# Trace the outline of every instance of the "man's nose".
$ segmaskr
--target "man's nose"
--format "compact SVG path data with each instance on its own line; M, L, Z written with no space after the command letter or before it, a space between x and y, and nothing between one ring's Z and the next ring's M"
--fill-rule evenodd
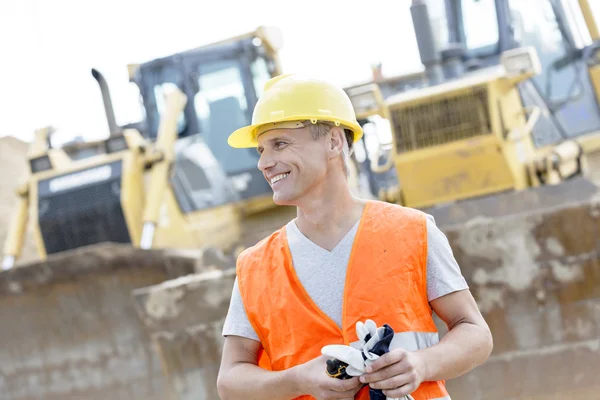
M267 151L263 151L260 155L258 162L258 169L263 172L267 169L273 167L276 163L272 156L269 155Z

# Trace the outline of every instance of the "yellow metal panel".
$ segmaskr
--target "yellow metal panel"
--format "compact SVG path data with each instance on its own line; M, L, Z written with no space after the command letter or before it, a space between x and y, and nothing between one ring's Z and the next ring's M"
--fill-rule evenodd
M234 246L239 240L241 236L240 224L238 215L235 206L231 204L198 211L186 214L182 214L174 195L169 185L160 204L153 247L158 248L165 248L170 247L183 249L188 248L199 248L206 245L214 246L220 248L226 248Z
M592 83L598 102L600 103L600 65L596 65L591 67L590 66L589 72Z
M584 19L592 40L594 41L600 39L600 32L598 26L596 22L590 5L588 0L579 0L580 9L583 15Z
M514 187L514 179L501 151L501 146L497 138L491 135L484 135L406 154L402 157L396 159L396 166L399 176L404 198L404 204L411 207L423 207L445 202L473 197L510 189Z
M531 132L527 132L527 120L517 88L503 81L499 81L495 86L497 86L498 100L501 122L501 128L498 129L499 137L503 138L503 152L515 179L515 188L519 190L525 188L530 185L527 170L527 166L531 161L535 154L535 147L531 136ZM517 132L518 139L507 138Z
M491 82L486 86L488 96L487 103L487 109L484 111L488 114L490 130L496 135L499 140L502 140L503 136L502 126L501 119L501 111L497 105L501 97L502 91L501 92L502 85L499 83L503 80L499 80L497 81Z
M194 213L190 213L187 217L187 221L193 229L193 233L198 247L206 245L213 246L219 248L232 250L235 246L240 244L242 232L240 216L237 208L232 204L225 205Z
M592 153L596 153L594 152L600 151L600 131L595 131L595 132L580 136L574 139L577 143L581 146L583 154Z
M274 203L272 193L267 194L262 196L249 199L241 202L238 206L241 210L240 210L243 215L255 214L278 206Z
M178 90L168 94L166 101L167 107L166 113L160 121L156 143L156 149L163 154L164 159L154 164L151 171L151 176L146 197L147 201L143 217L144 223L150 222L155 223L158 216L160 202L167 187L168 178L171 166L171 163L174 159L174 146L177 139L177 117L182 111L187 101L187 96Z
M33 177L30 181L29 191L30 197L30 217L32 222L33 232L33 239L41 259L46 259L47 254L41 231L39 224L38 197L38 180Z
M581 165L583 175L587 178L600 185L600 131L589 134L583 135L574 140L578 143L582 150Z
M29 205L28 196L18 196L16 211L12 216L9 227L7 238L4 245L3 256L12 256L16 259L20 257L24 242L28 223Z
M47 126L49 127L42 128L35 131L34 136L34 140L30 144L28 150L28 158L34 158L39 157L47 153L48 149L48 141L50 136L53 131L53 127Z
M132 151L125 154L123 158L121 201L123 211L127 226L133 245L139 246L141 237L143 222L142 218L145 205L145 201L143 181L144 169L143 163L144 161L142 155L135 151Z
M503 129L502 136L505 137L509 131L519 126L523 126L526 121L518 90L511 86L507 87L498 83L500 93L499 102L499 108L501 120L501 125Z
M170 186L163 192L161 198L155 200L158 204L155 235L153 240L152 247L157 248L175 247L176 248L195 248L198 244L192 232L192 227L187 224L184 216L181 212Z

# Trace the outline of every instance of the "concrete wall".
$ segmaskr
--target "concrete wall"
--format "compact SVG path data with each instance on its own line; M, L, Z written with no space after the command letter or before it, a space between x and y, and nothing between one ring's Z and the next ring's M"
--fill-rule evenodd
M163 370L163 364L150 339L150 335L136 314L131 294L134 289L153 285L180 276L195 273L198 256L194 255L188 257L156 251L132 251L126 246L98 246L95 250L82 249L65 254L40 264L29 264L0 273L0 400L19 400L42 399L50 400L101 399L130 400L134 399L164 400L169 387Z
M151 337L152 342L163 363L163 370L169 384L168 399L184 400L219 399L216 384L222 351L223 341L221 334L235 277L235 268L224 270L216 270L183 277L151 287L134 291L136 308Z
M494 351L488 362L470 373L447 383L454 398L483 399L529 399L600 398L600 384L595 378L600 376L600 270L599 256L600 207L596 201L585 202L564 206L540 213L518 214L508 218L481 218L447 230L447 235L462 270L494 336Z

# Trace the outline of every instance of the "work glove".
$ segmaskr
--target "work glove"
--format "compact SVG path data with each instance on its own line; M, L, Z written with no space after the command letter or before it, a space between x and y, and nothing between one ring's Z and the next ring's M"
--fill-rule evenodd
M364 374L367 366L371 364L381 356L389 351L389 347L394 335L393 329L387 324L378 328L373 320L368 319L365 323L358 321L356 324L356 331L359 341L351 344L350 346L344 345L328 345L323 347L321 351L322 354L333 358L327 361L327 373L331 376L340 379L347 379ZM408 395L400 399L386 398L381 389L377 389L369 388L370 400L414 400L412 396Z

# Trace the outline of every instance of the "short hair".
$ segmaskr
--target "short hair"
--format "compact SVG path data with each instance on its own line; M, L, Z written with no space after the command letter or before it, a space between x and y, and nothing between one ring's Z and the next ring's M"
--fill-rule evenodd
M318 140L324 138L330 131L333 127L337 127L334 123L327 121L318 121L315 123L309 120L301 122L306 127L307 125L310 129L314 140ZM342 154L343 160L344 171L347 176L349 173L349 167L350 157L353 152L354 138L353 130L339 126L344 130L344 141Z

